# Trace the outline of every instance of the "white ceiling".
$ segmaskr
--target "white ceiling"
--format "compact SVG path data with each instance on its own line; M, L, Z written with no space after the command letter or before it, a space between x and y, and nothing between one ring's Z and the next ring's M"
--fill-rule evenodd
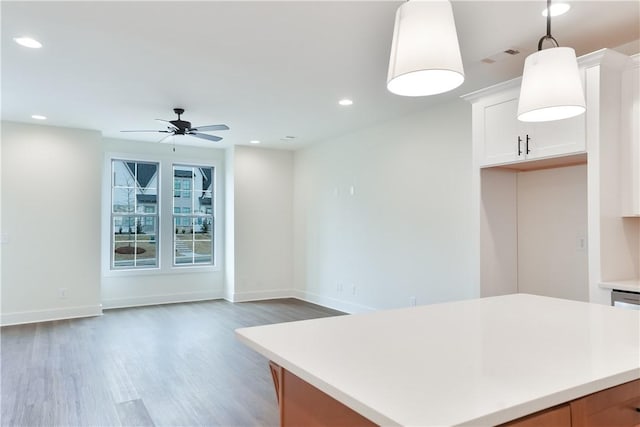
M33 123L32 113L48 116L47 124L101 130L106 137L158 141L163 134L121 134L122 129L161 129L155 118L174 120L173 107L186 108L183 118L197 125L226 123L232 130L212 133L225 138L220 144L180 136L175 143L222 147L260 139L266 147L295 148L417 111L483 87L520 75L526 54L533 51L546 29L541 11L547 3L543 1L452 1L466 75L466 83L451 93L423 98L404 98L386 92L386 77L394 16L399 1L307 1L109 2L1 1L2 119ZM561 45L575 47L578 56L604 47L616 47L640 39L640 1L577 1L573 0L571 12L552 20L552 33ZM43 42L43 49L26 49L15 44L12 38L27 34ZM524 53L513 57L504 56L496 64L486 65L479 61L514 46ZM343 97L353 98L354 106L341 108L336 102ZM297 137L293 142L280 141L286 134Z

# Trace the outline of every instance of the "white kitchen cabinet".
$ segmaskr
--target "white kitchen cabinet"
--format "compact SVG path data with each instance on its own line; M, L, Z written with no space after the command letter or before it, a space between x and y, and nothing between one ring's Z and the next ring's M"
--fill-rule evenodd
M574 117L556 121L530 124L532 127L529 132L531 137L528 146L527 159L535 159L579 153L586 151L586 140L585 131L586 125L585 114Z
M623 73L622 82L622 146L624 163L622 168L623 216L632 217L640 217L640 117L640 55L635 55L631 64Z
M517 101L521 79L516 79L464 96L472 105L472 201L478 215L471 242L478 255L478 278L482 297L519 292L529 292L606 304L610 304L610 291L600 288L599 283L618 280L637 280L640 255L640 222L635 218L623 218L621 214L625 194L631 194L626 200L640 203L640 153L638 127L638 85L640 81L636 59L635 71L629 71L631 58L606 48L577 59L583 76L587 112L575 118L545 123L520 123L517 119ZM564 196L555 194L575 178L579 178ZM579 165L580 175L564 176L572 165ZM524 175L532 171L530 186L525 186ZM569 202L580 192L580 201ZM564 224L561 230L553 229L559 224ZM525 144L529 135L529 153ZM634 187L625 193L625 185ZM518 136L521 141L518 155ZM580 217L580 225L573 219Z
M522 137L525 131L520 121L514 120L517 114L518 92L519 88L511 88L473 104L473 117L478 119L474 126L474 133L477 133L480 148L482 155L482 165L500 164L523 160ZM474 136L474 144L476 139Z
M573 154L585 152L586 147L585 128L585 114L568 119L550 122L538 123L521 122L517 118L518 101L520 86L520 78L477 92L465 98L473 102L473 139L480 153L480 166L485 167Z

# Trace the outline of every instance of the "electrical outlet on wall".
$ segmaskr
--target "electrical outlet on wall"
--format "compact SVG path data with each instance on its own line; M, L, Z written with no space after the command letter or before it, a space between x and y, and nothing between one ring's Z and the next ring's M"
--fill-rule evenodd
M587 240L586 236L582 235L578 235L576 238L576 250L579 252L586 252L587 248Z
M410 296L409 299L409 306L416 306L416 297L414 296Z
M59 300L60 299L66 299L67 297L67 288L59 288L58 293Z

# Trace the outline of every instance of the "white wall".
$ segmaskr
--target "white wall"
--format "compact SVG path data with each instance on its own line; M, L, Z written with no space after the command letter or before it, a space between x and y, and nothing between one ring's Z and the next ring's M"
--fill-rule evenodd
M518 243L517 204L517 173L511 170L506 170L498 168L487 168L480 171L480 228L480 278L481 296L485 297L516 293L518 292L518 256L517 247Z
M234 150L234 227L235 284L232 297L233 301L291 296L292 292L293 256L293 153L289 151L236 146Z
M4 229L2 226L2 191L0 191L0 317L3 311L2 308L2 258L3 248L6 242L5 237ZM2 189L2 142L3 136L1 133L3 124L4 123L0 122L0 189ZM0 318L0 325L2 325L2 319Z
M171 144L105 139L103 145L104 154L103 169L109 170L109 159L112 155L122 159L159 161L161 181L160 188L160 269L143 271L109 271L110 241L109 237L110 188L109 174L102 174L102 228L104 236L102 247L102 301L105 308L219 298L224 297L224 233L225 175L224 164L225 150L178 145L173 153ZM172 177L172 167L174 163L180 164L211 165L216 167L217 191L216 197L215 220L216 245L214 249L216 261L216 267L205 266L201 267L191 266L172 267L172 238L173 232L171 195L166 192L173 190Z
M472 266L478 253L470 241L471 226L470 193L470 107L465 101L456 101L440 107L337 138L296 153L243 146L222 150L179 146L174 154L170 145L118 140L102 140L97 132L8 123L3 130L2 156L2 231L10 240L3 248L2 316L30 320L65 317L70 307L79 315L100 313L100 302L108 307L225 297L236 301L292 295L350 311L406 306L412 296L421 304L479 296L478 281ZM197 164L214 163L218 168L218 195L222 210L217 212L220 238L228 230L234 233L233 243L225 246L219 239L217 269L170 269L170 244L165 236L160 258L164 270L130 273L109 271L109 182L104 173L110 154L122 158ZM25 249L36 250L22 238L16 242L14 229L26 230L46 268L32 269L30 257L24 257ZM70 234L66 231L51 234L52 225L70 218L82 232ZM23 186L8 185L8 178L25 175L25 164L33 165L36 173L28 174ZM88 190L79 206L68 187L79 182ZM44 211L34 208L26 216L23 208L41 200L61 207ZM168 228L172 208L166 202L161 211L161 227ZM78 249L73 260L58 248L67 243ZM37 180L37 172L56 170L55 179ZM162 171L163 188L170 188L171 172ZM58 300L58 288L67 288L67 298ZM225 227L225 211L233 220ZM20 314L40 310L46 315ZM40 218L50 221L39 227ZM226 260L224 251L233 255Z
M517 173L517 217L518 239L517 251L518 263L518 277L517 284L519 292L583 301L589 301L587 250L587 165L575 166Z
M225 214L225 224L224 261L225 268L224 283L224 298L233 302L233 295L235 288L235 220L234 216L235 212L235 188L234 169L235 147L233 146L225 150L225 204L224 208Z
M471 178L471 106L461 99L419 113L320 143L295 153L294 172L294 285L299 297L352 312L407 306L413 296L419 305L480 296L476 269L478 252L472 239Z
M102 155L100 133L91 131L2 122L2 234L6 240L2 252L2 325L59 318L100 314L100 216Z

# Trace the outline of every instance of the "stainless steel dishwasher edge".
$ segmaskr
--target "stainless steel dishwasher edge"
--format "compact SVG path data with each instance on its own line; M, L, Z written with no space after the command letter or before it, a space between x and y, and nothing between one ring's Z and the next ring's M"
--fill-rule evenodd
M613 306L627 309L640 310L640 293L636 292L616 290L615 289L611 291L611 305Z

